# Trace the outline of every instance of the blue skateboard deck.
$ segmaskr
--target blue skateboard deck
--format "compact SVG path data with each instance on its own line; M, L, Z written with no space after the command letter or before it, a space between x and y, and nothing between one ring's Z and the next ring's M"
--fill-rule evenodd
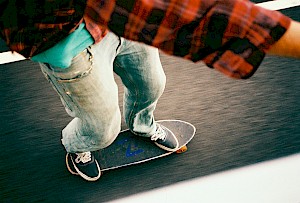
M160 148L150 141L146 141L145 138L141 138L135 135L128 129L120 132L116 140L108 147L99 151L95 155L101 167L101 171L105 171L118 168L141 163L162 157L163 157L171 154L175 152L169 152L164 150ZM179 143L179 147L177 152L180 153L186 150L186 146L191 140L195 136L196 129L193 125L187 122L179 120L162 120L156 122L159 123L166 127L174 133L178 139Z

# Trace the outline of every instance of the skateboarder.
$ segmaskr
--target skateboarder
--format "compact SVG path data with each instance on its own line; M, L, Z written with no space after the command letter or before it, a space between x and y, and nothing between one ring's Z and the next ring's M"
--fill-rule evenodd
M87 176L81 175L88 180L97 180L100 175L98 165L90 151L109 145L119 130L109 124L114 123L119 123L120 115L107 116L106 112L117 112L115 103L111 106L106 97L116 97L115 93L110 94L110 88L117 89L112 81L112 70L108 73L102 68L94 68L107 62L119 74L124 74L123 79L125 86L137 86L138 92L125 91L127 99L124 105L132 105L133 111L125 111L129 127L135 132L150 135L154 134L154 140L170 135L160 128L156 128L152 114L165 82L161 73L157 68L157 52L150 48L125 40L107 32L106 26L118 35L155 46L171 54L183 57L195 61L203 60L207 65L235 78L248 78L256 71L266 52L280 55L300 57L299 33L300 25L280 13L259 8L249 1L233 0L216 1L208 0L197 0L186 3L186 1L175 1L173 5L168 1L137 1L131 0L103 1L88 0L87 5L81 1L53 1L21 0L15 1L3 0L0 5L1 33L11 50L19 52L26 57L36 61L43 62L42 69L59 93L65 106L70 115L75 116L74 120L64 129L62 142L70 156L72 162L77 169ZM95 122L99 109L97 105L102 102L106 102L107 111L101 112L105 125L101 126ZM140 59L145 62L146 67L130 74L126 73L128 64L141 63ZM103 97L99 100L94 99L98 90L89 91L99 86L106 91L100 92ZM104 132L100 140L92 140L90 134ZM138 97L143 103L132 103L134 97ZM150 83L147 76L153 71L158 71L151 76ZM168 148L176 148L175 140ZM111 54L110 59L102 60L107 54ZM129 47L138 47L139 51L130 50ZM102 77L103 81L99 85L98 77ZM154 82L153 78L159 81L159 85ZM137 53L144 53L138 57ZM150 101L144 97L151 97ZM79 106L75 104L82 102ZM130 57L126 56L129 52Z
M69 61L64 61L69 55L62 50L69 50L73 51L80 47L85 42L92 42L92 40L85 40L91 37L85 28L85 24L81 24L78 29L53 47L33 57L32 60L41 62L41 69L60 96L61 100L70 116L75 118L62 130L62 142L67 152L66 159L68 169L73 167L80 176L89 181L96 181L101 175L99 163L94 157L94 151L107 147L114 141L120 131L121 123L121 116L118 104L118 89L114 79L113 71L120 77L125 87L124 102L124 115L126 123L131 131L140 136L147 137L154 142L160 147L168 151L175 151L178 147L178 141L175 135L163 126L156 123L153 114L158 100L164 90L166 78L160 62L158 49L123 39L110 32L98 43L93 45L88 43L86 48ZM59 65L53 65L56 63L62 63ZM69 64L64 67L64 63Z

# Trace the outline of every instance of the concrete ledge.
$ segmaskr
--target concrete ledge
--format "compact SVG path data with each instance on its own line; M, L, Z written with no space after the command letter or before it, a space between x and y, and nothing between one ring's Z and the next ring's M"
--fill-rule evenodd
M162 203L183 202L223 203L284 203L300 203L300 154L290 156L272 161L265 162L229 171L223 172L208 176L175 184L170 186L139 194L113 201L113 203L149 203L158 202Z

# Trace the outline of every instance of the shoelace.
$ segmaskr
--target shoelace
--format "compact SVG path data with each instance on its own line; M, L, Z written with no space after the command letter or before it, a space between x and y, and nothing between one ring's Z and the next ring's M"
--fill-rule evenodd
M151 138L152 141L157 141L159 139L164 140L166 137L166 133L164 129L163 131L163 128L159 125L157 125L157 128L155 134L152 135Z
M91 152L85 152L81 153L76 153L77 157L76 156L75 162L78 163L81 161L82 163L86 163L90 161L91 161Z

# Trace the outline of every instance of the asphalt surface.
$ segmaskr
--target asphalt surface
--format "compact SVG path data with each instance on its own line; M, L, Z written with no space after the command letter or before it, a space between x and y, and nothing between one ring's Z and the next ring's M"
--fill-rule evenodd
M300 77L300 60L272 57L267 57L253 77L247 80L233 80L213 70L209 69L201 63L195 64L162 54L161 58L167 77L167 87L156 109L156 119L179 119L193 123L197 129L195 137L189 145L189 149L186 153L179 155L173 155L142 164L115 170L105 173L98 182L87 182L76 176L70 175L65 166L65 152L60 142L61 130L71 119L65 112L56 93L44 78L37 64L27 61L22 61L8 64L0 65L0 150L0 202L104 202L176 183L182 181L204 176L290 155L300 152ZM299 21L299 7L285 10L284 13ZM120 88L120 99L122 95L120 80L116 78ZM123 123L122 127L127 128Z

